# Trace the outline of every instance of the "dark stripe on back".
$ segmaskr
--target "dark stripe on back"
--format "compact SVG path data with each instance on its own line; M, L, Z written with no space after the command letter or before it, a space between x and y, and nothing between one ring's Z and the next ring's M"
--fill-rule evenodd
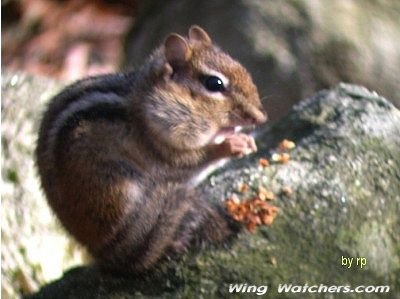
M64 110L68 109L71 104L82 99L82 97L94 92L101 93L113 93L118 96L125 97L131 92L135 79L135 74L132 72L124 74L114 74L102 75L81 80L65 88L57 95L50 102L44 117L42 127L41 134L45 134L44 128L48 129L52 127L52 124Z
M55 153L58 153L67 147L68 147L68 144L71 131L75 129L83 120L90 121L97 121L102 120L111 122L122 121L128 121L128 114L126 108L123 104L113 102L111 103L103 102L105 103L99 103L84 110L79 111L75 113L63 123L57 133L54 150Z

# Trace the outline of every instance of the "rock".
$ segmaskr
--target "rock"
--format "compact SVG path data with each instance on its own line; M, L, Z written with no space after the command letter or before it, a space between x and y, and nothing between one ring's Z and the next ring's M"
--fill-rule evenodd
M65 235L50 211L40 189L33 157L38 128L38 123L46 102L53 95L60 90L61 84L46 78L36 78L22 74L13 74L5 72L2 77L2 209L1 213L2 253L1 261L2 281L2 298L17 298L19 293L29 293L37 290L39 286L60 276L63 270L81 262L79 251Z
M389 293L370 293L368 298L400 298L400 159L400 112L387 100L360 86L342 84L334 89L323 91L298 105L283 119L274 125L262 127L257 136L259 152L247 158L230 162L207 179L200 188L213 200L221 201L235 194L241 198L251 197L253 190L262 186L275 193L277 199L272 203L279 208L278 216L271 226L258 228L255 234L243 232L229 248L203 250L197 254L190 254L170 268L162 268L156 273L135 277L119 277L101 273L94 266L80 267L69 271L60 279L44 287L37 293L29 298L176 298L250 298L250 293L229 294L230 284L243 283L259 286L268 286L268 297L273 298L293 298L304 297L296 293L278 293L279 284L341 286L390 286ZM273 163L267 167L258 166L258 159L264 157L269 159L276 150L277 145L284 137L296 142L296 148L290 151L290 159L287 164ZM327 291L323 293L307 293L306 298L331 298L336 296ZM239 193L237 186L244 182L250 186L249 193ZM360 298L360 293L345 293L345 298ZM353 258L351 267L342 264L345 258ZM282 191L289 187L292 191L291 195Z
M185 34L190 24L198 24L204 27L221 47L245 65L250 71L259 87L261 96L266 98L265 104L271 120L276 120L283 116L294 103L311 95L318 90L334 86L342 81L360 84L377 91L391 100L400 108L400 94L398 90L400 79L398 72L400 68L400 23L400 1L349 1L333 0L324 2L303 0L299 1L287 0L283 1L263 0L247 1L243 0L201 1L189 1L179 0L163 1L155 0L144 2L141 13L126 41L125 68L141 64L150 51L161 42L169 32L174 31Z

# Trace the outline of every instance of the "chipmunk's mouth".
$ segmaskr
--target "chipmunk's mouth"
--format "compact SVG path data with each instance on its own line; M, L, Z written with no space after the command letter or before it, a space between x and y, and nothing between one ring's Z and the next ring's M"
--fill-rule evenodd
M225 138L234 134L236 134L243 131L248 131L253 130L255 126L253 125L249 125L247 126L239 126L225 127L219 130L215 135L213 139L213 141L215 144L219 144L223 142L225 139Z
M233 135L234 134L240 131L235 131L237 130L236 127L227 127L219 130L215 135L213 139L213 141L215 144L219 144L223 142L227 136Z

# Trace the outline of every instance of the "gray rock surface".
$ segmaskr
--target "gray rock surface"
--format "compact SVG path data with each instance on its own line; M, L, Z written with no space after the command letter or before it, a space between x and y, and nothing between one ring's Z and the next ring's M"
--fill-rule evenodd
M50 211L39 187L39 183L34 165L33 153L37 136L38 122L46 103L50 97L60 90L61 84L47 78L33 77L22 74L12 74L7 72L2 74L2 123L1 127L2 137L2 184L1 193L2 197L1 222L2 252L1 250L2 298L17 298L19 293L29 293L38 289L40 285L61 276L63 270L81 262L80 253L59 227Z
M204 250L196 254L190 254L170 269L162 268L157 273L136 277L118 277L101 273L93 266L76 268L66 273L61 279L46 286L30 298L250 298L258 296L249 293L231 294L227 291L231 283L239 283L269 287L266 297L271 298L400 298L400 190L400 112L390 102L363 87L342 84L334 89L320 92L295 107L284 119L272 126L265 126L259 131L257 139L259 151L256 155L231 162L208 178L201 187L211 200L223 200L235 194L241 198L251 197L253 192L262 186L274 192L276 196L275 205L279 207L278 216L271 226L258 228L255 234L243 232L230 248ZM278 286L285 283L296 285L356 286L381 285L391 286L389 293L278 293ZM257 165L260 157L272 157L278 142L285 138L295 141L297 146L290 153L291 159L287 164L274 163L264 168ZM341 265L342 257L353 258L364 258L367 263L363 268L354 261L351 268ZM237 191L238 185L242 182L249 184L251 190L244 194ZM293 192L289 196L282 192L284 187L290 187Z
M311 95L316 91L333 86L342 81L356 83L377 91L400 107L400 77L398 73L400 64L400 1L351 1L333 0L329 1L257 0L252 1L236 0L187 1L181 0L153 0L143 2L142 12L126 41L126 56L123 66L140 65L151 49L158 45L169 32L176 31L185 35L190 24L198 24L204 27L221 47L245 65L250 71L259 87L261 96L266 97L265 104L272 120L280 119L294 103Z

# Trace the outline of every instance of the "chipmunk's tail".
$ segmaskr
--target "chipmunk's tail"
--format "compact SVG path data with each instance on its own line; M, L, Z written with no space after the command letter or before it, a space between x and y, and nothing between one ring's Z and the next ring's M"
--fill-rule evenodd
M195 248L200 246L224 244L231 237L235 236L240 229L238 224L228 216L223 207L212 204L200 196L193 190L189 190L182 186L172 183L167 183L158 186L148 192L147 197L147 202L139 214L131 215L132 224L114 240L112 244L103 250L98 257L105 269L128 271L138 273L153 269L167 259L176 259L191 248ZM151 227L146 234L131 230L139 227L133 223L140 220L146 222L146 218L150 219L148 223Z

